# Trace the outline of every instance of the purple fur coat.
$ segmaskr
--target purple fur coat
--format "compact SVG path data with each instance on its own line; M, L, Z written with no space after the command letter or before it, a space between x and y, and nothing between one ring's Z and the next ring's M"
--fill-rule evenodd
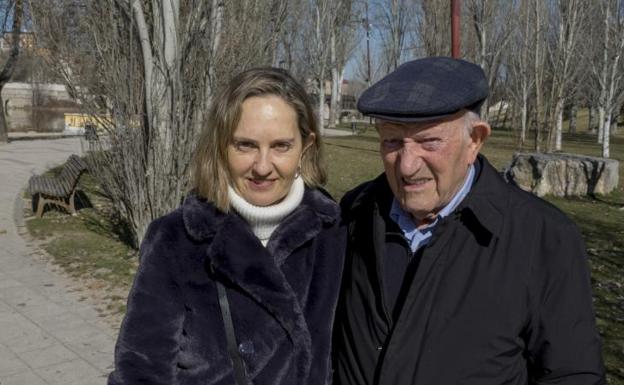
M178 210L153 222L150 226L141 248L141 261L128 301L127 313L121 328L115 351L115 371L109 375L108 385L152 384L180 385L185 384L209 385L234 384L233 370L229 356L215 282L219 280L226 286L238 345L250 378L255 385L322 385L330 382L330 344L333 318L343 264L344 244L343 234L339 229L339 209L333 201L317 190L306 189L302 203L277 227L265 249L253 234L249 225L235 213L224 214L209 203L191 194Z

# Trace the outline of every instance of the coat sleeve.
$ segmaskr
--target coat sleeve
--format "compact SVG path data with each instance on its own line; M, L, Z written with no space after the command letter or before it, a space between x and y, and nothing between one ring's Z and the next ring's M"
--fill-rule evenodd
M115 369L108 378L108 385L118 385L145 384L156 385L160 384L175 385L176 361L184 313L184 309L179 287L175 279L176 269L174 256L170 251L173 247L167 227L155 221L149 228L141 247L139 267L128 300L127 311L118 338L115 350Z
M585 246L580 233L574 224L570 223L563 226L557 225L544 229L545 235L537 246L536 258L532 261L530 285L530 297L531 315L527 332L528 363L530 384L549 384L570 385L605 384L604 368L602 360L600 338L596 328L591 293L590 279Z

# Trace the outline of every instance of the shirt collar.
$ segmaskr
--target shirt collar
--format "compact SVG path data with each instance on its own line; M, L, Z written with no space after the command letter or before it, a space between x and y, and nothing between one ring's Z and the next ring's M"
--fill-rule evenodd
M453 197L446 206L441 209L433 222L423 228L418 229L410 214L403 209L396 198L393 199L389 215L392 220L397 223L408 240L413 251L419 247L421 243L429 237L433 229L440 219L445 217L452 213L469 193L473 184L475 176L475 166L471 164L468 170L468 173L461 188Z

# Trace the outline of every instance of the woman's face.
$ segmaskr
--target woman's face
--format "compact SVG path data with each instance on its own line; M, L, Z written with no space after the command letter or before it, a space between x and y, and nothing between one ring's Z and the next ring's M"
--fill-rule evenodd
M233 188L248 202L257 206L266 206L274 204L283 199L288 193L299 168L301 156L305 146L299 131L296 111L280 97L273 95L251 97L245 100L242 105L242 111L240 120L233 134L233 138L228 148L229 170L232 180ZM307 139L307 143L312 143L313 133Z

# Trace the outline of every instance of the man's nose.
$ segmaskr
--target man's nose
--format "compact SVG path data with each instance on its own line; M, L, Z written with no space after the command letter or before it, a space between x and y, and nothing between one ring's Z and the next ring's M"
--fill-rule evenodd
M254 162L253 168L253 172L259 176L265 176L269 175L272 171L273 167L271 159L271 155L269 151L264 151L262 150L257 152Z
M422 166L422 159L419 146L415 143L405 143L399 152L399 170L402 176L410 176L416 174Z

